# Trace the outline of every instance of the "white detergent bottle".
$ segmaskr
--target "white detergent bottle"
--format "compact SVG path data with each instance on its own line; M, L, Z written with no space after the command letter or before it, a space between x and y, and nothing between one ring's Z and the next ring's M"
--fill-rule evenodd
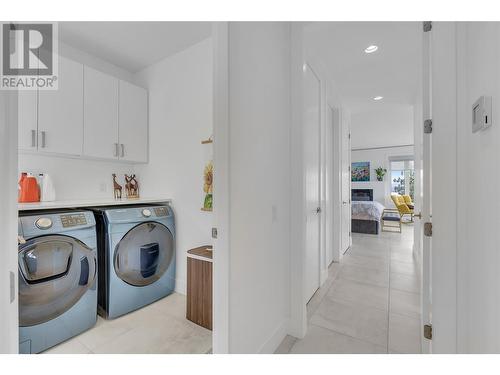
M39 177L40 181L41 199L42 202L53 201L55 201L56 197L55 190L52 179L51 178L48 174L40 174Z

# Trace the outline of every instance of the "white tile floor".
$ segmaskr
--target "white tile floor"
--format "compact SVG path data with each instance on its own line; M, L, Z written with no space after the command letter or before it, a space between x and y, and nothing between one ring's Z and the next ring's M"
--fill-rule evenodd
M203 354L211 351L212 343L212 335L210 331L191 322L185 318L186 304L186 296L175 293L146 307L113 320L105 320L99 317L95 327L79 335L44 352L48 354L71 354L110 353L135 354L156 353Z
M420 353L420 301L418 273L412 252L413 236L413 225L404 225L402 234L383 232L378 235L353 234L353 246L346 254L341 263L331 265L327 282L319 289L308 304L308 331L305 338L298 340L288 335L275 353L283 353Z

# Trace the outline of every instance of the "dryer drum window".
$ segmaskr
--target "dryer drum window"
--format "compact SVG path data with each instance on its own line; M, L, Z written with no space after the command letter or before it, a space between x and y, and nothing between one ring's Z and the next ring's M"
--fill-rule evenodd
M168 269L172 262L174 254L174 239L172 234L167 227L159 223L153 222L146 222L138 225L131 229L122 239L115 248L114 261L115 272L120 279L129 284L135 286L145 286L153 283L162 277Z
M19 326L30 326L46 322L64 313L77 303L87 290L93 286L96 276L96 261L95 252L79 240L63 235L49 235L32 239L19 247L18 252L19 280Z

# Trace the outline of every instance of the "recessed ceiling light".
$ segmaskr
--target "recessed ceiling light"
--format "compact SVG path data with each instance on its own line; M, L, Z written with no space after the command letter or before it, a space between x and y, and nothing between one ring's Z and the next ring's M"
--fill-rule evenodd
M374 52L378 50L378 46L374 45L372 45L368 46L365 50L365 53L369 54Z
M377 96L373 98L373 100L378 101L379 101L383 99L383 96Z

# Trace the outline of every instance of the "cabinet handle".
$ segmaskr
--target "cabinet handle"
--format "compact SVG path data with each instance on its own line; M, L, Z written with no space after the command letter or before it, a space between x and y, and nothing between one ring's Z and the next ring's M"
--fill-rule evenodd
M45 131L41 131L42 141L42 143L41 147L44 148L46 147L46 133Z
M31 130L31 147L36 147L36 130Z
M121 144L121 157L124 157L125 153L124 148L124 144Z
M119 156L118 145L118 143L114 143L114 156L117 157Z

